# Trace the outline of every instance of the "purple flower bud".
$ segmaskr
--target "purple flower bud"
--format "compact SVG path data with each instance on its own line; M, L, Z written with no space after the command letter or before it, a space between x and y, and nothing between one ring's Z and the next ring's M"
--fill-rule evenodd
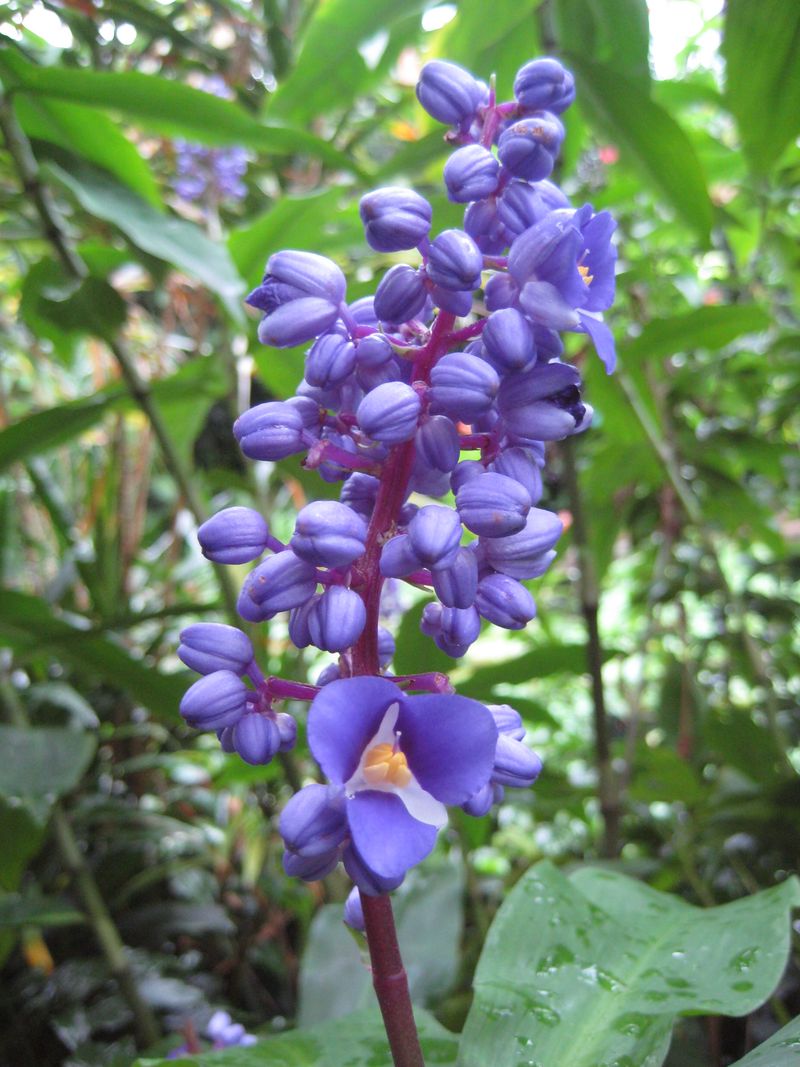
M338 318L338 306L318 297L302 297L280 306L274 311L263 318L258 327L258 338L261 343L271 347L286 348L310 341L316 336L331 329Z
M496 191L500 170L499 163L490 150L478 144L471 144L458 149L450 156L444 167L443 176L450 200L461 203L484 199L492 195Z
M478 585L478 565L475 553L467 547L459 548L452 564L445 568L437 568L432 572L433 588L442 604L448 607L465 609L473 605Z
M475 478L479 477L485 473L485 469L482 463L477 460L462 460L455 467L451 476L451 488L453 493L457 493L463 485Z
M236 750L244 761L252 765L263 765L269 763L280 747L281 741L279 730L275 722L266 715L255 712L251 712L242 716L234 728L233 743Z
M378 284L374 299L376 312L383 323L403 323L415 318L424 307L427 299L427 293L422 274L407 264L398 264L389 269Z
M243 453L251 459L262 460L278 460L304 450L306 446L303 439L304 425L301 409L286 402L277 401L260 404L242 413L234 423L233 430Z
M434 305L459 317L465 317L471 313L473 296L471 290L450 290L428 281L427 288Z
M501 474L488 472L469 481L458 490L456 504L461 520L468 529L482 537L501 538L515 533L524 528L526 517L532 504L526 488L518 482Z
M487 89L472 74L457 64L441 60L433 60L423 67L416 88L416 94L421 105L432 117L445 124L465 126L470 123L477 109L485 99Z
M309 616L321 596L316 594L309 599L309 600L290 611L288 626L289 638L296 648L300 649L308 647L312 642L309 626Z
M296 556L293 551L284 551L272 556L260 563L248 576L242 590L262 612L262 619L266 617L263 613L274 614L281 611L298 607L314 595L317 583L317 574L314 566Z
M212 729L216 730L235 725L245 712L247 700L253 693L236 674L228 670L220 670L201 678L192 685L185 694L180 703L180 713L189 725L197 729Z
M431 226L432 207L422 196L410 189L389 187L375 190L362 197L359 208L367 242L375 251L389 253L415 248L427 235Z
M560 358L564 351L564 345L557 331L536 324L533 331L537 352L537 359L539 363L551 362Z
M475 600L475 606L482 617L497 626L511 630L521 630L536 616L536 606L533 598L529 591L515 579L503 574L488 574L479 582Z
M380 334L375 333L359 340L356 345L356 362L359 368L368 368L373 369L384 365L394 357L394 350L388 340Z
M453 422L445 416L433 416L421 424L415 438L416 455L428 466L438 471L451 472L458 462L460 451L459 435Z
M340 678L341 674L338 663L332 663L325 667L318 676L315 683L319 688L323 687Z
M236 506L224 509L204 522L198 530L198 539L204 556L213 562L225 564L239 564L252 561L262 554L267 545L269 534L269 528L263 517L251 508Z
M494 802L494 785L491 781L487 783L471 797L461 806L464 811L471 816L480 818L488 814Z
M279 732L280 744L279 751L283 752L291 750L295 745L297 737L297 724L295 719L290 715L286 713L277 713L274 720Z
M482 253L470 236L462 230L452 229L443 231L431 242L426 269L428 277L437 285L453 290L474 290L480 286L483 263Z
M450 508L439 505L426 505L418 511L408 526L408 534L413 552L421 560L424 565L432 568L449 566L454 562L460 544L461 532L461 521L457 512Z
M453 352L443 356L432 369L430 394L432 410L440 412L462 421L469 422L476 416L488 410L499 388L499 379L496 371L487 363L479 357L462 352Z
M240 630L227 624L199 623L188 626L181 632L178 656L185 665L203 675L207 675L220 670L228 670L241 677L254 658L254 651L249 638Z
M442 611L441 620L441 629L438 635L434 635L435 642L440 649L453 658L460 658L466 653L470 646L478 637L480 630L480 618L474 606L463 609L445 607Z
M536 350L532 328L523 315L514 308L506 308L491 313L487 319L481 337L482 342L494 365L504 371L520 371L531 365L536 359Z
M421 568L423 564L414 552L408 534L399 534L389 540L383 545L380 560L380 572L384 577L399 578L404 577Z
M362 905L358 888L354 886L348 896L343 909L343 922L352 929L363 933L365 930L365 924Z
M434 638L441 632L441 621L443 609L442 605L437 602L433 602L428 604L424 607L420 622L420 631L427 636Z
M580 391L581 378L576 369L568 364L552 362L537 366L527 372L507 376L500 385L497 402L506 427L515 437L543 441L561 439L574 431L584 418L586 409L581 400Z
M379 479L373 476L359 472L351 474L343 485L340 495L340 500L354 511L368 519L372 513L380 484Z
M340 481L348 477L351 472L346 466L333 457L327 457L317 469L323 480L329 483ZM354 456L359 452L355 442L349 433L345 434L338 433L327 427L323 432L321 439L329 441L339 449Z
M364 628L366 621L366 609L361 597L354 591L342 586L331 586L323 593L308 616L308 627L314 645L322 650L332 652L342 652L355 644Z
M236 752L233 742L233 736L235 727L229 726L216 731L217 735L222 751L228 754L232 754Z
M290 546L297 556L309 563L331 567L348 565L362 555L364 551L367 528L365 520L346 504L329 500L319 500L306 505L298 514Z
M429 467L420 461L419 457L416 457L409 484L409 490L434 498L446 495L449 490L449 478L448 474Z
M322 879L332 872L339 862L340 851L338 847L329 851L313 856L305 857L289 851L284 852L282 859L283 868L287 876L310 882L314 882Z
M386 627L380 626L378 629L378 651L379 663L381 667L387 666L394 656L396 646L394 636Z
M314 343L305 359L305 379L310 385L325 389L335 387L344 381L354 370L356 358L354 344L337 334L322 334Z
M514 278L504 272L498 272L490 277L484 288L484 300L487 308L491 313L500 309L509 307L515 304L519 295L519 288Z
M269 313L281 306L304 297L310 297L322 299L338 307L345 297L346 281L338 266L328 258L307 251L285 250L274 254L269 258L262 284L248 296L246 302L252 306Z
M541 772L542 762L538 755L525 746L521 741L515 740L506 733L502 733L498 736L494 767L491 781L497 785L524 788L531 786Z
M545 56L526 63L518 72L514 82L514 95L517 100L526 110L535 111L545 109L555 113L562 113L575 101L575 87L573 75L555 59Z
M306 858L326 853L340 845L348 833L344 796L342 792L323 784L306 785L288 801L279 819L279 830L289 851Z
M525 735L525 730L520 713L506 703L501 705L486 705L492 715L499 732L508 735L519 742Z
M465 211L463 228L475 242L481 252L487 255L500 255L510 243L510 235L499 217L497 204L494 199L474 201Z
M532 184L526 181L513 180L505 189L497 201L497 214L504 227L513 236L517 236L545 216L552 209L545 202L539 192L540 184Z
M493 462L489 465L489 469L513 479L522 485L527 491L532 504L536 504L541 498L543 489L540 466L530 449L517 446L502 450Z
M543 558L553 547L559 538L563 529L562 523L556 514L542 509L532 508L528 515L525 528L519 532L507 537L482 540L481 545L487 561L494 569L514 578L525 579L536 577L549 565L549 559Z
M396 445L413 437L416 429L421 406L420 398L412 387L402 382L390 382L377 387L365 396L359 405L355 415L362 430L373 439L389 445Z
M556 116L547 112L539 112L533 116L516 122L504 131L498 142L498 154L503 165L516 177L532 181L548 178L564 137L564 128Z
M358 325L376 327L378 324L378 319L374 309L374 299L372 295L368 295L360 298L352 303L348 307L348 311L350 315Z

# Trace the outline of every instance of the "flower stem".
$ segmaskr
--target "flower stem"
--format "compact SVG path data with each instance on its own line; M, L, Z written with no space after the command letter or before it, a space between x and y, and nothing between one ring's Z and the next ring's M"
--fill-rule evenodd
M389 895L369 896L361 891L360 895L372 968L373 984L380 1007L395 1067L425 1067L409 994L407 976L398 945L391 901Z

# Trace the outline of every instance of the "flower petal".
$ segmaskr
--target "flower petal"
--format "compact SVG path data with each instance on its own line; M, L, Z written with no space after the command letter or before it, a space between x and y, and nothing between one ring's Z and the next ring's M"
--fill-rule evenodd
M616 352L614 338L612 332L602 320L587 312L580 312L580 324L582 331L589 335L601 360L605 367L607 374L612 374L616 365Z
M308 739L312 754L330 781L338 785L346 783L355 772L366 746L376 733L387 709L393 703L404 701L403 693L387 679L376 677L358 677L336 680L325 686L312 702L308 718Z
M358 793L347 802L347 811L353 843L362 862L380 877L392 879L404 875L408 869L426 857L434 847L437 831L435 827L418 821L411 816L400 799L393 794L367 790Z
M433 694L408 697L401 709L398 724L400 746L408 761L409 767L423 789L445 804L461 805L485 784L492 772L497 738L497 728L489 710L478 702L462 696Z

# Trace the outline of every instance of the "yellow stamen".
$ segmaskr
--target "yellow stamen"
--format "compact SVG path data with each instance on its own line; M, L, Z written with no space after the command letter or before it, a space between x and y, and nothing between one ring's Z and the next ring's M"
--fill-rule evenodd
M589 273L589 269L586 265L578 264L578 270L582 277L585 284L589 286L594 279L594 276Z
M405 755L400 751L394 751L392 744L384 743L374 747L367 753L364 761L363 772L364 778L368 784L375 785L386 782L403 788L408 785L412 778Z

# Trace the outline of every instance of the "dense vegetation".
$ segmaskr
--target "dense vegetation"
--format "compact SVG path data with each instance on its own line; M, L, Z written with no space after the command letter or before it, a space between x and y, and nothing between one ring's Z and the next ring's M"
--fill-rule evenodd
M610 210L618 221L618 297L608 320L621 358L613 378L572 338L596 421L588 434L549 446L545 501L568 525L554 567L535 584L538 618L520 634L489 629L456 665L418 631L425 596L403 585L395 671L449 670L460 694L517 707L546 766L538 782L483 819L453 818L436 851L395 894L398 924L429 1063L452 1064L466 1022L462 1064L726 1066L787 1027L746 1065L794 1063L800 1044L800 971L789 940L800 832L797 593L800 492L798 389L800 10L783 0L729 0L724 15L689 0L656 5L651 29L644 0L499 0L446 5L368 0L10 2L0 25L0 222L1 422L0 759L0 960L0 1062L128 1066L141 1053L167 1055L224 1010L261 1037L299 1026L313 1028L217 1055L216 1063L387 1064L359 942L340 922L349 883L340 871L311 887L284 876L276 817L299 783L316 775L306 753L250 768L183 724L176 709L191 678L175 656L186 623L231 619L239 578L209 565L200 554L195 531L207 514L233 503L258 507L285 541L298 507L327 487L293 459L245 468L229 427L251 401L291 396L302 374L304 346L281 352L261 346L242 299L279 248L309 249L333 258L347 274L350 300L370 291L394 257L365 247L357 200L377 184L412 184L432 202L437 229L460 224L463 208L442 193L443 130L419 109L412 88L424 60L444 56L488 77L507 95L517 67L534 55L554 54L575 72L578 91L556 177L574 202ZM305 682L332 659L294 650L282 617L251 629L262 670ZM685 21L680 53L657 35Z

